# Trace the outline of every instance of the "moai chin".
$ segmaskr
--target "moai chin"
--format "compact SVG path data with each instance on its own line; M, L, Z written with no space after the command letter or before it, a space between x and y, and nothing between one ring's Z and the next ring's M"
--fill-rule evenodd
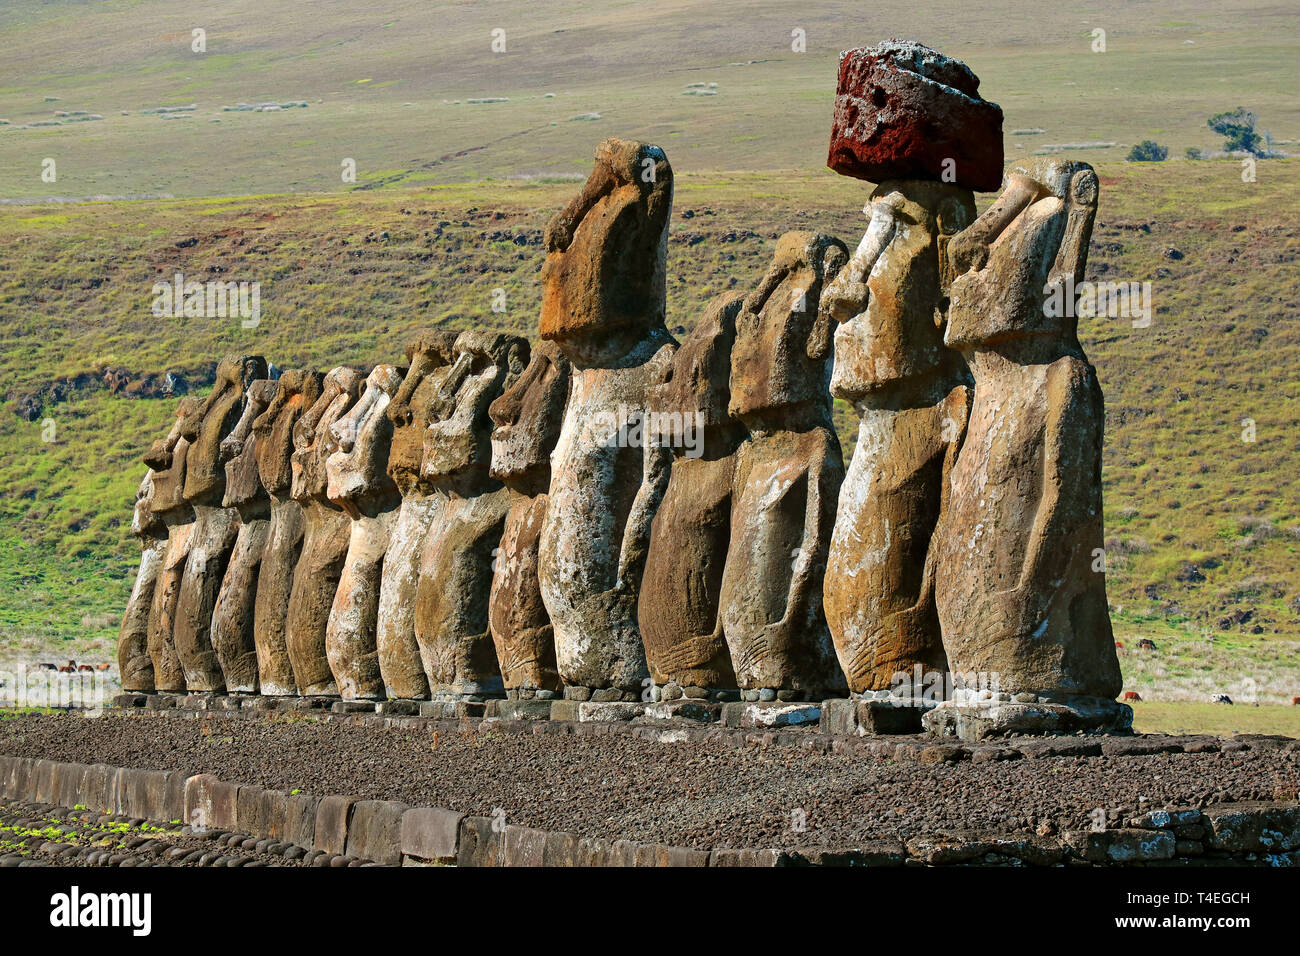
M667 230L672 200L672 170L661 148L612 138L597 148L594 168L579 194L550 220L546 230L547 258L542 270L543 304L538 326L542 339L555 342L572 364L572 381L561 432L553 455L550 497L540 541L539 576L543 599L554 628L557 662L567 698L600 700L639 699L649 676L637 618L637 605L652 519L667 483L672 453L640 438L651 387L666 379L676 344L664 327Z
M397 392L387 406L386 415L393 424L387 470L401 493L401 503L390 533L382 570L378 616L377 647L379 665L387 696L396 699L420 700L429 698L429 687L415 634L415 606L422 549L429 531L448 496L420 477L425 431L432 414L444 414L454 398L454 393L444 394L444 386L451 367L457 332L427 329L418 331L406 344L407 372Z
M390 365L377 365L366 378L365 391L355 405L330 427L337 449L326 461L327 498L350 516L351 524L347 554L328 620L326 635L327 658L340 694L345 699L382 699L385 695L377 649L377 629L382 571L390 530L397 517L400 496L394 480L386 473L393 426L385 411L408 370Z
M450 412L435 413L426 428L421 476L446 495L446 500L427 533L422 553L415 605L415 633L432 696L444 699L471 699L503 695L504 687L489 626L489 603L494 565L509 504L509 492L490 475L492 423L488 414L489 405L524 371L529 352L525 338L473 329L460 334L456 342L451 370L442 390L455 396Z
M259 439L253 428L254 422L270 404L277 391L277 382L261 378L248 386L241 416L231 432L220 444L220 457L225 463L225 490L222 506L235 510L238 518L236 538L212 614L211 637L213 648L221 667L227 692L251 694L259 691L258 658L255 636L255 610L258 578L270 526L270 500L262 483L258 469L257 446Z
M141 554L140 563L127 606L122 617L117 648L118 665L123 691L154 691L153 663L149 653L149 618L155 590L167 548L168 530L166 523L153 509L154 472L150 470L145 473L137 491L130 532L140 541Z
M286 642L286 625L295 569L302 549L305 520L301 503L291 498L293 433L297 420L317 402L322 390L324 374L311 370L291 369L280 374L272 401L253 424L258 474L270 500L270 523L258 573L254 614L254 635L261 695L270 696L293 696L297 690Z
M242 414L246 389L254 380L267 377L267 364L261 356L228 356L219 364L213 390L205 401L201 417L185 436L191 443L186 456L185 497L194 510L195 518L185 570L177 600L173 638L185 675L187 691L208 693L225 691L224 675L211 641L211 623L216 601L238 530L238 512L222 506L225 489L225 470L221 455L221 441L230 433Z
M822 294L822 305L838 322L830 394L853 403L860 418L857 442L840 494L824 584L824 606L839 660L853 694L892 690L897 698L944 698L947 666L936 608L930 542L946 496L947 482L965 427L970 397L969 376L959 355L945 347L942 340L947 300L946 248L952 235L975 220L972 191L956 185L920 180L893 180L878 186L864 211L871 221L854 257Z
M746 431L729 413L729 381L737 318L745 297L739 292L717 296L675 354L669 381L652 389L650 422L646 437L671 450L673 457L668 485L653 521L638 611L638 617L655 695L667 699L734 696L738 687L720 616L720 593L730 537L737 449Z
M521 376L488 409L493 426L490 476L506 485L510 500L496 559L489 602L489 623L507 697L518 699L555 697L562 689L556 663L553 628L542 598L538 576L540 537L549 500L550 456L558 439L570 382L570 363L554 343L544 341L532 348L529 363Z
M150 503L154 514L167 527L167 542L149 610L148 651L153 667L154 689L161 692L178 693L186 690L184 671L174 645L174 631L177 601L188 557L190 540L194 526L194 510L184 497L184 484L189 442L184 436L201 416L204 405L197 397L189 396L180 400L172 428L164 439L155 441L143 459L152 471L153 492Z
M730 414L742 422L748 434L736 454L730 542L720 592L723 629L743 699L759 701L817 699L842 693L844 684L823 612L822 584L843 469L840 446L833 428L827 383L830 371L833 320L819 309L821 289L848 260L847 250L836 238L807 232L789 232L779 239L770 268L737 315L730 378Z
M992 733L1127 728L1132 710L1114 701L1122 685L1105 594L1101 481L1103 401L1096 375L1078 343L1072 289L1083 277L1099 187L1095 172L1084 163L1042 158L1012 165L996 204L948 245L955 270L945 342L965 355L975 382L967 435L952 472L949 503L935 535L937 602L949 664L965 688L925 718L932 730L969 736Z
M294 424L291 496L303 506L304 536L299 560L295 568L286 619L285 641L299 695L308 696L334 696L338 692L326 655L326 633L331 610L346 557L352 523L347 513L326 499L327 480L325 463L337 446L330 427L357 401L363 379L355 370L340 365L326 374L318 401Z

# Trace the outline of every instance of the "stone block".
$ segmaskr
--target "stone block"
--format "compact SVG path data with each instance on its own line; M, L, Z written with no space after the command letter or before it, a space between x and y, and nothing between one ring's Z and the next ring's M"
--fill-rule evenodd
M288 803L285 792L251 787L241 787L237 799L237 829L242 832L280 842L286 840Z
M358 801L354 796L330 795L322 798L317 807L314 835L314 848L332 854L341 855L346 854L348 830L353 807Z
M61 807L74 808L79 805L85 805L82 800L85 777L88 770L86 765L79 763L56 763L53 772L53 797L51 802Z
M544 863L544 853L547 833L543 830L513 825L508 825L505 829L502 845L502 859L505 866L516 867L541 867Z
M220 780L211 774L200 774L188 778L185 783L184 794L184 823L200 830L233 830L237 826L239 785ZM128 783L128 793L132 789Z
M316 819L320 798L311 794L291 793L286 796L286 807L285 814L286 824L284 840L305 849L315 849L315 835Z
M456 866L469 867L495 867L504 865L504 827L500 830L494 829L494 818L478 816L464 816L460 822L456 861Z
M412 807L402 815L400 834L400 848L403 856L429 862L451 863L456 861L460 824L465 814L436 807Z
M400 866L402 858L402 817L410 809L409 805L395 801L373 800L360 800L355 803L347 832L347 855L375 862L387 866Z
M1206 807L1203 813L1209 832L1207 844L1211 849L1236 853L1259 853L1278 854L1300 849L1300 806L1258 803Z
M536 699L511 700L507 699L493 702L496 706L496 715L505 720L550 720L552 700Z
M720 719L722 704L699 699L682 698L674 700L645 704L642 716L644 720L687 720L699 723L711 723Z
M578 722L625 722L630 721L642 714L644 710L644 705L639 703L616 701L595 701L579 702L578 709Z
M1091 862L1131 863L1171 859L1175 853L1175 837L1169 831L1121 828L1099 831L1066 831L1065 840L1082 859Z
M637 867L708 867L710 860L710 851L656 844L639 844L635 851L634 862Z
M857 700L855 714L859 735L888 735L919 734L923 731L922 716L935 706L934 702L921 702L903 703L898 699Z
M747 702L728 702L722 705L722 718L728 728L764 728L818 724L821 714L821 704L817 702L783 702L779 701Z
M556 699L551 701L550 717L551 721L566 721L575 722L579 720L579 706L582 701L566 698L564 699Z
M787 852L774 849L749 849L715 848L710 852L709 867L730 867L761 868L790 866L794 860Z

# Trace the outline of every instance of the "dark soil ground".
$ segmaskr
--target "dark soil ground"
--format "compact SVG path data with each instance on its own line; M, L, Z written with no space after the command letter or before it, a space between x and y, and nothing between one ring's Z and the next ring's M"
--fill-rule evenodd
M1064 756L935 763L895 760L863 754L818 753L791 746L758 747L724 743L660 743L623 733L596 736L502 732L488 724L458 732L376 728L325 722L297 715L270 715L256 719L33 715L0 721L0 754L216 775L225 780L277 789L434 805L484 816L503 810L509 823L598 837L696 847L851 846L876 837L912 838L956 830L1036 831L1042 834L1087 826L1098 807L1114 822L1146 811L1252 800L1295 799L1300 775L1300 749L1277 738L1227 744L1222 752L1144 754L1136 756Z

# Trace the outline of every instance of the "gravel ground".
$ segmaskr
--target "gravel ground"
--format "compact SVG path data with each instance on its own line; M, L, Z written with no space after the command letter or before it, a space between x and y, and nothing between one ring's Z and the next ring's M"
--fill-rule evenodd
M173 719L130 716L81 717L33 715L0 721L0 752L22 756L216 775L225 780L277 789L435 805L484 816L503 810L509 823L589 836L695 847L850 846L877 837L911 838L953 830L1035 831L1042 834L1088 826L1095 808L1104 808L1113 822L1149 810L1264 799L1296 799L1300 752L1275 739L1233 744L1228 752L1082 757L1046 757L933 764L779 747L736 746L730 743L657 743L622 734L599 736L369 728L295 717Z
M220 830L196 834L188 827L155 826L139 820L17 801L0 804L0 867L42 864L63 867L216 866L220 867L301 866L313 863L301 848Z

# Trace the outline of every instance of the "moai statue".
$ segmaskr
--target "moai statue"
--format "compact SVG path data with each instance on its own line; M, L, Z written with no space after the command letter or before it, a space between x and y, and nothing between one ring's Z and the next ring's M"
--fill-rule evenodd
M452 331L427 329L417 332L405 349L409 367L399 389L385 410L393 426L387 470L400 492L401 502L383 562L378 613L377 649L380 671L388 697L400 700L421 700L429 698L429 687L415 634L415 607L421 557L428 531L446 501L446 494L432 486L420 473L426 429L431 417L449 415L455 391L443 394L458 333Z
M139 539L141 550L140 564L130 597L122 618L117 649L119 672L123 690L147 692L154 690L153 662L149 654L149 618L156 585L159 578L168 542L167 524L153 511L154 471L146 472L137 491L130 532Z
M852 403L860 419L854 454L841 489L824 584L825 613L851 693L892 700L866 704L877 711L861 723L876 731L920 732L922 710L942 701L948 686L947 667L934 597L932 534L944 505L950 472L964 431L970 402L969 375L959 354L943 346L950 270L946 253L952 236L976 218L972 189L995 189L1002 167L1001 109L978 96L979 80L964 64L915 43L890 40L877 47L850 51L842 56L828 165L838 173L879 183L864 210L870 221L855 254L822 293L822 308L838 321L831 394Z
M166 438L155 442L143 459L152 471L153 490L151 504L154 516L163 522L167 530L167 542L149 613L148 649L153 667L154 689L161 692L178 693L186 690L184 671L174 645L173 632L176 615L176 604L188 557L190 540L194 525L194 510L184 498L185 472L190 442L183 436L201 416L204 405L198 397L188 396L179 401L174 425Z
M824 585L825 610L839 659L853 693L894 692L895 697L921 699L925 692L942 700L947 670L934 596L930 541L946 495L947 480L964 432L970 396L962 357L942 345L945 302L944 250L952 234L975 220L974 200L969 188L920 180L896 180L881 184L866 208L871 223L855 255L823 293L822 305L838 322L830 394L852 402L860 418L856 447L841 490Z
M211 622L217 598L238 530L239 512L222 506L225 490L225 470L220 454L221 444L240 418L249 384L267 376L266 361L260 356L228 356L219 365L212 391L204 404L202 415L185 436L191 443L187 453L184 496L196 513L187 562L177 601L173 639L185 673L187 691L205 693L221 692L225 690L224 677L211 641Z
M540 538L549 499L551 453L559 437L570 380L570 364L554 343L542 342L532 349L528 366L511 388L491 403L488 412L493 423L490 477L505 484L509 492L509 506L497 555L489 602L489 623L506 693L511 699L546 699L555 697L562 689L556 664L553 628L542 598L538 576Z
M674 456L666 492L654 517L638 609L638 618L652 680L665 705L650 712L670 716L714 717L713 709L701 707L700 698L735 698L737 683L722 625L720 595L730 537L737 449L747 433L729 411L731 357L743 295L737 292L718 296L675 354L669 380L653 389L647 438L671 449Z
M1096 374L1077 341L1074 285L1082 281L1099 188L1096 173L1087 164L1047 158L1016 163L1008 170L1002 195L974 224L954 238L947 249L955 270L945 342L965 355L974 378L974 396L967 433L951 475L949 501L935 535L937 604L949 664L964 687L924 718L931 730L970 737L993 733L1125 729L1131 721L1131 709L1114 701L1122 683L1108 612L1104 578L1101 461L1104 409Z
M391 365L377 365L366 378L365 391L355 405L330 427L338 450L326 460L327 485L326 498L349 514L351 526L347 553L326 628L326 653L339 693L345 699L382 699L385 695L376 642L382 570L391 527L396 521L400 499L398 488L386 471L393 428L386 411L391 398L397 391L407 370Z
M316 371L293 369L282 372L270 404L254 422L255 448L259 478L270 499L270 521L257 578L254 618L254 635L261 695L268 696L293 696L298 692L286 642L286 625L295 569L302 549L305 520L301 503L291 498L293 434L298 419L314 405L321 395L324 375Z
M847 249L836 238L807 232L788 232L778 240L772 263L756 290L747 296L737 317L729 385L729 413L744 425L748 435L736 453L730 541L719 597L723 630L742 696L747 701L807 701L842 695L844 685L823 611L822 585L843 469L840 446L832 424L831 398L827 390L831 362L833 321L818 308L823 283L831 280L848 259Z
M225 490L222 506L235 510L238 517L237 534L213 612L211 630L212 645L223 673L227 693L254 694L259 690L258 657L255 638L255 609L258 577L270 526L270 502L259 475L257 455L258 438L253 429L254 422L267 408L277 392L277 382L261 378L248 386L241 415L233 430L220 444L220 455L225 464Z
M421 477L447 496L427 534L422 553L415 605L415 634L434 699L470 701L503 696L504 687L489 625L489 603L494 564L510 502L509 490L490 476L492 423L488 414L489 405L524 371L529 352L527 340L501 333L473 330L460 333L455 346L452 371L444 383L444 390L455 394L450 414L435 414L426 428Z
M326 630L348 548L352 523L347 513L327 499L326 461L337 445L330 428L358 399L363 378L354 370L340 365L326 374L319 399L294 425L291 496L303 506L304 534L300 556L295 569L285 625L286 645L298 692L302 696L336 696L338 689L328 663L326 651Z
M572 364L572 381L562 429L553 455L550 494L540 542L539 573L543 599L554 628L557 663L568 699L596 701L639 700L649 675L636 614L652 518L668 481L672 451L641 439L640 431L652 387L666 380L676 344L665 328L666 244L673 189L672 170L661 148L612 138L598 146L594 168L580 193L550 221L546 230L547 258L542 271L543 304L539 322L540 338L555 342Z

